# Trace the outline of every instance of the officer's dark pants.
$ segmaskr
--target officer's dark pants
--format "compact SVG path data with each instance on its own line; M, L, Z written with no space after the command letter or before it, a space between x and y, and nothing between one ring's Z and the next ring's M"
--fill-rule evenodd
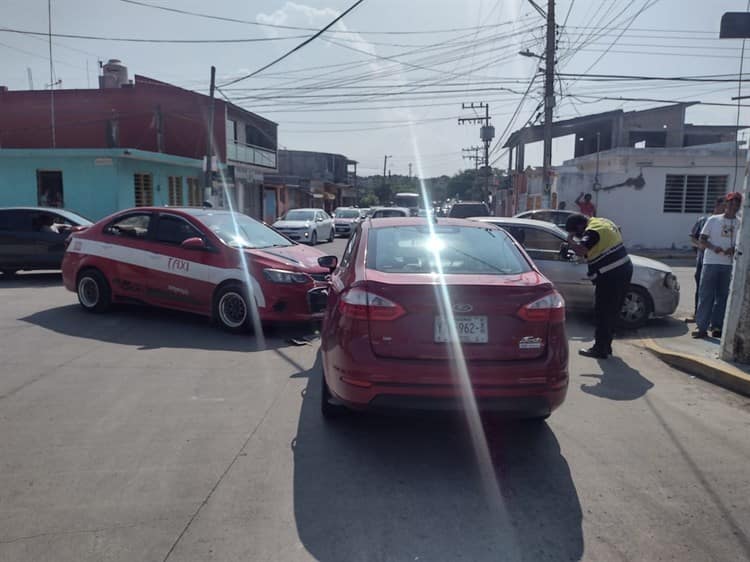
M611 353L613 334L631 279L633 271L632 262L628 263L597 277L595 281L595 315L596 319L595 340L595 348L602 351Z

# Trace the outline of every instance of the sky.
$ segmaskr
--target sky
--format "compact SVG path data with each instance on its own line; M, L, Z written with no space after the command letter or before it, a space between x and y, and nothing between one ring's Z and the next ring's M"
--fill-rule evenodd
M511 132L535 119L542 96L543 77L537 72L544 62L517 54L522 50L543 54L545 21L528 0L366 0L321 37L254 77L227 84L270 63L340 15L355 0L215 0L209 3L192 0L136 0L145 4L240 20L232 22L170 12L121 0L52 0L52 33L94 36L105 39L53 38L53 77L51 81L47 37L7 31L47 32L48 0L0 0L0 84L14 90L29 88L29 70L36 90L59 80L61 89L97 87L98 60L121 59L132 75L140 74L206 93L211 65L216 65L219 88L231 101L278 123L280 148L340 153L359 162L359 175L382 174L384 155L393 174L413 173L425 177L454 173L475 164L465 159L463 149L480 144L478 124L459 124L456 119L476 115L475 110L462 109L462 103L488 102L496 135L490 160L498 167L508 166L502 145ZM618 97L727 103L738 94L737 82L595 81L568 75L607 74L668 77L722 75L735 80L741 66L742 41L717 38L722 13L747 10L748 0L557 0L558 45L555 119L560 119L615 109L636 110L664 104L646 101L601 100ZM687 121L697 124L735 124L737 107L700 105L688 108ZM572 138L562 138L553 143L553 164L572 157ZM541 165L541 145L537 143L526 148L526 164ZM117 39L162 40L211 40L203 43L162 43L123 41ZM742 108L741 123L750 124L749 108Z

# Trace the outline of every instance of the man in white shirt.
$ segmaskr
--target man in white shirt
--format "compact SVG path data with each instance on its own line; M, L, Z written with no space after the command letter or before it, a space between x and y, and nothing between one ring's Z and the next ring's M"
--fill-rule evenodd
M700 246L705 250L699 290L699 298L696 316L697 330L692 333L693 338L704 338L708 336L708 328L712 328L712 337L721 337L721 333L729 291L737 233L739 229L739 222L736 215L741 206L742 196L739 192L731 192L726 197L727 202L724 214L711 216L707 220L700 234Z

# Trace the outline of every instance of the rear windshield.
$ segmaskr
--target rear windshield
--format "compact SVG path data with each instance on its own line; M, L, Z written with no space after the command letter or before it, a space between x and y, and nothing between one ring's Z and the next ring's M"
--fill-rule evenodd
M457 204L452 207L450 211L449 216L453 218L465 218L479 216L488 216L489 214L487 207L484 204L479 203L475 204Z
M400 209L378 209L373 214L373 218L384 218L403 217L408 216L406 212Z
M350 210L337 210L334 216L337 218L351 219L356 218L360 216L360 211L355 209Z
M515 246L508 235L501 230L477 227L435 226L433 238L428 225L371 228L368 239L367 268L387 273L438 273L440 266L445 274L483 274L512 275L530 271L531 267Z

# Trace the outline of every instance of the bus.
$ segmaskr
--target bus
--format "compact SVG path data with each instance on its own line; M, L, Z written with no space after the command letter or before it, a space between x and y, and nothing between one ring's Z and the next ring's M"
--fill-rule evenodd
M395 199L395 206L400 207L409 208L415 216L418 210L418 209L423 207L423 202L419 194L411 192L401 192L395 194L394 201Z

